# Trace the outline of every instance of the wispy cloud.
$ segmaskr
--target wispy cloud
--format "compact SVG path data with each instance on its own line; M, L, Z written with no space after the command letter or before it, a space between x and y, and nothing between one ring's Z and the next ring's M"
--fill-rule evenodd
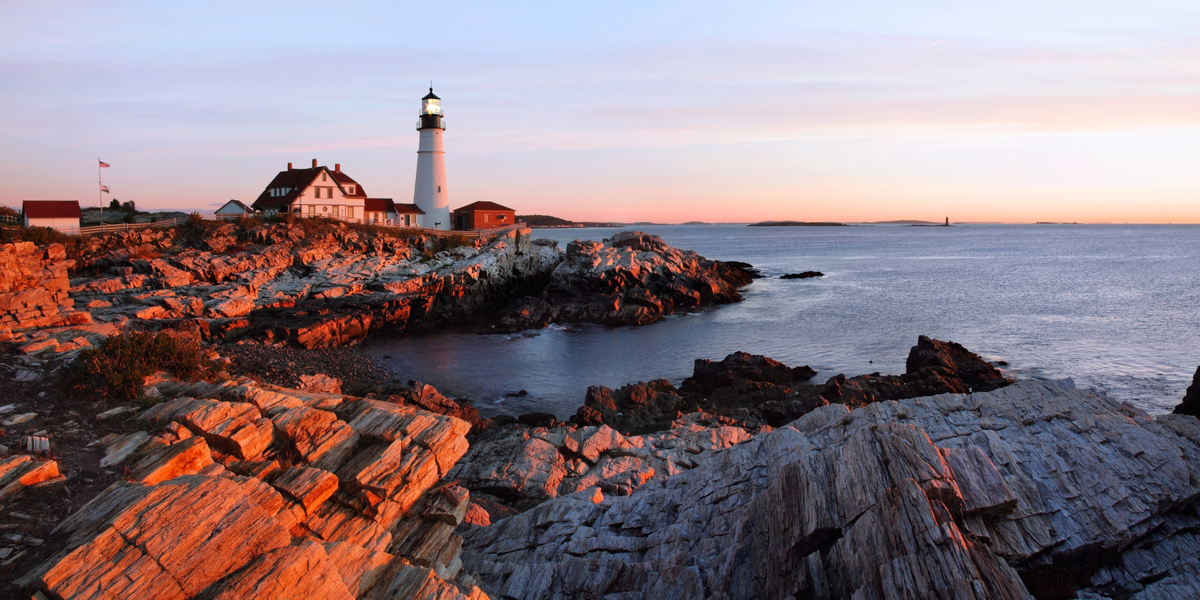
M966 7L925 2L822 7L797 3L757 4L733 10L719 3L640 5L639 19L628 18L633 5L574 7L467 4L446 11L435 28L420 27L414 6L390 4L251 6L219 2L203 7L142 2L22 4L11 10L0 45L0 172L17 182L0 192L0 202L11 203L22 195L90 193L93 182L77 168L96 153L124 158L122 190L192 205L253 194L284 161L344 155L399 198L410 188L416 102L431 76L446 100L452 177L468 193L509 194L533 205L552 206L559 191L521 185L500 166L515 152L532 164L556 164L558 188L576 188L567 176L592 181L588 165L558 162L565 156L611 164L659 159L667 148L699 171L728 175L707 185L727 197L740 189L723 148L769 143L799 160L819 160L804 148L821 148L842 162L827 168L840 172L867 172L872 148L911 148L911 171L984 183L989 170L1003 170L1055 139L1117 139L1139 134L1124 163L1131 164L1158 139L1186 137L1200 126L1200 9L1167 3L1134 9L1120 5L1089 5L1085 26L1078 25L1079 6L1016 2L1006 6ZM835 193L873 207L881 189L851 182L828 183L794 168L744 201ZM989 156L987 163L969 164L920 149L940 146L948 138L964 147L1003 144L1017 157ZM637 182L672 207L691 170L666 171L663 180ZM1082 174L1063 175L1052 183L1064 199L1093 188ZM1159 173L1163 177L1197 183L1195 175ZM1048 189L1045 178L1013 182ZM621 186L591 186L611 194Z

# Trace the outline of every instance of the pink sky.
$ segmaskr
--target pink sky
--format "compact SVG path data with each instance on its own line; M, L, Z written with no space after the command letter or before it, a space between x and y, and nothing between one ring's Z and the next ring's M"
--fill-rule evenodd
M339 164L372 194L411 202L416 157L418 101L432 77L447 114L446 158L452 207L488 199L518 210L580 220L648 221L885 220L1148 222L1200 223L1200 6L1192 2L1011 2L994 7L945 2L855 3L782 2L741 5L674 3L573 6L464 4L446 7L435 26L418 27L419 4L273 5L51 2L12 6L0 31L0 204L17 205L24 199L76 199L96 205L96 158L110 162L103 178L115 197L146 208L211 210L232 197L250 202L287 162Z

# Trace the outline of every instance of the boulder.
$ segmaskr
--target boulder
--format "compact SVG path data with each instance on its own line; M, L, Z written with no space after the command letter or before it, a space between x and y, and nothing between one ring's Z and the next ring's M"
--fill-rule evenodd
M488 326L488 330L499 333L531 329L540 329L545 327L554 320L555 312L553 306L544 300L535 297L525 296L511 302L501 310L497 318Z
M919 377L927 374L935 374L947 382L948 392L963 393L977 391L989 391L1010 384L1000 371L959 344L952 342L944 342L921 335L918 339L918 344L911 349L906 362L906 375Z
M628 495L654 477L655 471L648 460L634 456L616 456L602 458L595 466L587 470L583 475L564 479L559 489L559 495L566 495L597 487L606 494L621 495Z
M317 508L334 494L338 489L338 478L331 473L322 469L307 467L291 467L276 476L272 482L273 486L300 504L308 515L314 514Z
M464 458L448 475L473 493L473 501L489 514L488 522L507 516L511 507L526 510L548 499L590 488L601 489L613 494L626 495L652 479L661 479L695 467L707 455L751 439L748 432L709 415L695 413L680 417L665 431L649 435L628 437L606 425L578 427L563 424L550 428L513 425L494 428L475 434L474 442Z
M206 467L214 463L208 446L203 437L192 437L161 448L146 455L131 468L131 478L147 485L153 485L179 477L199 473Z
M479 428L482 422L477 409L465 402L456 401L441 394L432 386L418 382L410 381L410 385L397 391L387 400L401 404L407 404L430 412L454 417L467 422L473 428Z
M315 392L337 394L341 393L342 380L319 373L312 375L300 375L300 384L299 389Z
M952 392L965 393L995 389L1011 383L999 371L958 344L940 341L921 336L910 352L908 371L903 375L883 375L876 373L849 378L838 374L821 385L810 383L816 372L808 366L790 367L767 357L736 352L719 361L700 359L695 362L693 375L676 388L664 380L628 385L616 390L599 387L589 388L583 405L571 419L581 425L606 424L625 433L647 433L666 430L682 414L700 411L726 418L742 427L754 430L764 427L779 427L829 403L858 407L885 400L896 400Z
M138 431L127 434L109 434L100 440L105 446L105 455L100 462L100 467L108 467L119 464L127 459L140 449L151 437L147 432Z
M1181 403L1175 407L1173 412L1176 414L1188 415L1200 417L1200 367L1198 367L1191 384L1187 389L1184 397Z
M587 391L583 407L577 411L573 421L581 424L592 425L606 424L624 433L642 433L665 429L689 407L689 402L666 379L627 385L615 390L600 386L590 386Z
M741 352L735 352L719 362L702 359L696 359L692 377L688 381L692 381L701 391L710 392L715 388L729 386L743 380L763 382L787 386L805 382L815 376L816 372L808 366L791 368L768 357Z
M535 504L557 496L559 485L566 474L563 457L556 446L542 439L529 436L522 432L515 435L506 434L512 429L488 430L478 437L472 447L471 457L457 464L447 476L453 480L461 480L468 489L508 499L519 505Z
M278 436L289 443L306 462L321 468L335 470L343 464L353 452L358 436L351 427L331 412L310 408L306 406L298 406L284 411L272 417L272 422Z
M218 303L208 309L209 315L214 318L233 318L242 316L248 314L254 307L254 301L246 298L232 298Z
M21 495L25 488L57 479L60 475L56 461L46 461L34 460L30 455L15 455L0 459L0 502L7 502Z
M257 457L270 445L274 438L274 429L271 421L262 417L257 409L253 404L241 402L227 402L211 400L202 400L194 404L181 418L182 422L198 435L203 435L212 446L223 453L230 454L242 459L252 459Z

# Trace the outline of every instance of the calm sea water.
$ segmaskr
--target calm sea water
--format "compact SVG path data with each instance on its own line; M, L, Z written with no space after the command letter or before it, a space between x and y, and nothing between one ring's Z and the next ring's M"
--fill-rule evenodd
M677 384L690 374L696 358L719 359L737 350L770 356L792 366L806 364L818 370L817 382L837 374L903 373L906 355L920 334L958 342L987 359L1008 361L1007 373L1017 377L1073 378L1080 387L1094 387L1153 412L1169 411L1180 400L1200 361L1200 226L1121 226L991 225L943 227L876 226L751 228L733 225L640 227L674 246L694 250L708 258L749 262L766 274L744 290L745 301L640 327L555 326L544 330L511 335L441 334L373 340L363 348L403 376L428 382L451 396L470 399L484 415L552 412L564 417L576 411L589 385L614 386L664 377ZM617 229L536 230L534 238L603 239ZM780 280L778 275L805 270L824 271L824 279ZM524 389L529 396L507 399L504 394Z

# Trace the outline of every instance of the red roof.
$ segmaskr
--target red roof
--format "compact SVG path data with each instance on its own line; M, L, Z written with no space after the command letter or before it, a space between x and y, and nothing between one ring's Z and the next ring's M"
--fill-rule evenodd
M480 201L466 205L452 212L483 211L503 211L516 212L512 209L493 202L485 201Z
M252 207L259 210L288 206L323 172L328 172L334 181L338 183L344 193L347 185L354 185L355 189L353 194L345 194L348 197L358 198L367 196L362 186L343 172L331 170L324 166L310 168L285 170L278 173L254 202ZM278 188L288 189L287 193L279 196L272 196L270 190Z
M73 218L77 219L81 217L81 210L78 201L24 201L22 207L26 218L35 218L39 219L50 218Z
M366 197L366 194L361 185L344 173L340 171L329 171L334 180L341 184L344 193L345 193L347 185L354 185L355 187L354 193L348 194L344 194L348 197Z
M394 204L395 211L399 214L425 214L425 212L414 204L410 203L405 204Z
M388 198L366 198L364 201L364 212L384 212L395 213L395 205L392 199Z
M316 167L305 169L292 169L279 172L262 193L252 204L253 208L260 210L279 207L285 207L291 204L304 189L308 187L326 167ZM272 196L269 190L277 188L289 189L286 194L279 196Z

